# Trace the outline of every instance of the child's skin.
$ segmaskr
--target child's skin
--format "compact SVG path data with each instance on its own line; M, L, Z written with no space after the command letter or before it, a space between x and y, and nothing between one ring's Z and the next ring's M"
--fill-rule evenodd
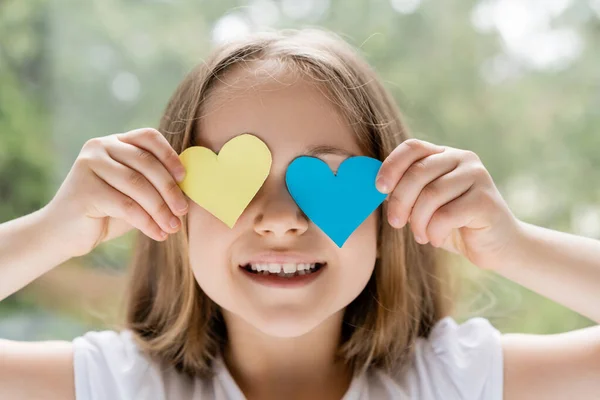
M0 300L65 260L91 251L108 221L108 240L135 227L156 240L164 240L159 232L175 233L180 227L170 228L169 219L189 213L190 262L200 287L222 307L230 337L225 359L232 374L248 398L341 398L350 383L349 370L332 362L341 326L343 308L359 294L372 272L377 253L376 239L377 223L389 223L400 229L409 221L411 231L424 242L463 255L480 268L492 270L599 322L600 314L600 242L523 223L513 216L480 159L472 152L412 139L401 144L384 161L377 187L390 193L388 221L378 221L377 212L371 215L340 248L304 217L285 188L285 170L292 160L318 146L328 146L339 150L316 154L334 169L350 154L362 155L350 126L315 87L295 79L257 82L239 71L227 76L231 87L210 98L205 118L199 121L200 143L216 151L231 138L249 131L264 140L273 153L272 173L232 230L182 194L176 184L177 171L182 168L176 154L161 135L150 127L88 141L56 196L43 209L0 226ZM503 335L505 399L591 398L600 392L600 330L598 326L558 335ZM28 343L0 342L0 397L46 395L58 398L74 398L71 343L64 342ZM287 251L293 260L313 257L327 262L327 268L313 285L296 290L258 287L239 272L239 264L273 251Z

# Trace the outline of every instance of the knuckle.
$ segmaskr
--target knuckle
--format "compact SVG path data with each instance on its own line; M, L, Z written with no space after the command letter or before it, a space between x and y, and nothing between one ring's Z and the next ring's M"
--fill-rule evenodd
M161 201L156 208L156 215L168 214L170 217L171 212L166 202L162 201Z
M394 193L390 196L388 201L389 203L389 210L395 214L399 214L403 213L405 206L404 202L402 201L398 195Z
M410 148L415 149L420 149L424 147L425 147L425 145L421 140L414 138L410 138L406 140L402 143L404 144Z
M93 160L94 158L94 154L88 151L82 151L75 161L75 165L80 166L78 165L85 166L89 166Z
M472 168L472 174L478 179L484 181L488 179L489 175L489 174L486 168L480 163L476 163Z
M439 192L441 191L438 185L433 184L429 184L424 187L422 191L422 195L427 199L437 198L441 193Z
M103 151L105 151L104 147L104 143L102 138L92 138L85 142L76 160L77 163L81 163L89 165L93 161L97 160Z
M133 199L129 197L125 197L122 201L122 206L127 213L133 212L136 208L137 204Z
M385 173L386 173L387 170L391 168L393 164L395 164L397 157L397 151L392 151L383 161L380 170L380 174Z
M128 180L129 183L133 186L137 188L140 188L144 186L146 180L144 176L140 173L138 171L132 170L129 175Z
M397 206L401 204L401 200L395 190L390 196L388 202L389 200L390 205L392 205Z
M80 153L73 164L78 165L90 167L99 159L99 152L89 148L84 148Z
M178 184L173 180L169 180L167 184L166 185L166 193L173 194L177 195L181 190Z
M469 161L480 161L480 159L478 155L474 152L470 150L464 150L463 153L463 159Z
M90 139L85 142L83 147L86 148L94 148L101 147L103 144L102 139L98 137L95 137Z
M411 180L416 180L418 176L422 174L425 171L426 167L423 162L419 161L414 163L406 170L404 176Z
M428 163L423 160L419 160L415 162L414 162L411 168L414 168L415 171L413 172L422 173L428 169Z
M152 140L156 140L157 141L161 139L162 135L159 131L153 128L145 128L144 133L145 135L149 136Z
M438 220L447 218L450 214L450 211L448 207L446 206L442 206L436 211L434 217L432 218L432 222L437 222Z
M156 129L152 127L146 127L145 130L146 131L153 135L161 135L161 133Z
M144 161L152 160L151 159L151 153L141 148L137 148L136 153L136 157L141 160Z
M178 155L174 150L170 149L169 150L167 153L165 158L167 163L175 165L179 165L181 163Z

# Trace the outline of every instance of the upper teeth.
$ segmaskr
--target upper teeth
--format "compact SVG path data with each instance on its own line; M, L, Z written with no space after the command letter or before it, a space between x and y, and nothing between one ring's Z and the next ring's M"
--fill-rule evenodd
M252 270L259 271L267 271L271 273L279 273L283 271L285 273L294 273L298 271L303 270L314 269L316 265L315 263L310 264L304 263L297 264L293 263L286 263L282 264L274 263L270 263L266 264L250 264Z

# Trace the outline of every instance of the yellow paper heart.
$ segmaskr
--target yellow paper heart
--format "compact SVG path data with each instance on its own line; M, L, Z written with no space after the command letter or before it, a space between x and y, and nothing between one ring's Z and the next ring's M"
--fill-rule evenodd
M179 186L188 197L232 228L239 217L259 190L269 174L272 161L271 153L265 143L257 137L249 134L243 134L230 140L223 146L218 155L206 147L196 146L190 147L183 151L179 156L186 169L186 176Z

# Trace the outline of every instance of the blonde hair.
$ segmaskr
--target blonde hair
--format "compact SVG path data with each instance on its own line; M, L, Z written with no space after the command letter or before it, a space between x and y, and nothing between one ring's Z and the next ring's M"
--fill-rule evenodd
M196 122L201 116L201 108L222 77L234 67L254 61L276 61L303 75L323 89L322 93L334 103L356 132L358 142L370 156L383 160L399 143L410 138L395 103L367 63L358 56L351 46L334 34L322 30L306 29L255 34L217 48L207 60L193 69L178 86L167 105L158 129L178 153L192 145L198 132ZM344 313L341 343L338 354L355 372L374 366L385 370L404 365L417 337L427 337L434 323L450 313L453 306L443 264L435 247L415 243L408 225L401 230L393 229L385 220L387 201L380 207L378 241L380 253L367 286L346 308ZM126 299L127 303L126 327L132 330L140 348L153 358L191 376L209 377L212 372L212 361L222 351L227 339L227 331L219 307L199 288L188 261L187 220L184 216L182 229L163 242L157 242L140 233L137 237Z

